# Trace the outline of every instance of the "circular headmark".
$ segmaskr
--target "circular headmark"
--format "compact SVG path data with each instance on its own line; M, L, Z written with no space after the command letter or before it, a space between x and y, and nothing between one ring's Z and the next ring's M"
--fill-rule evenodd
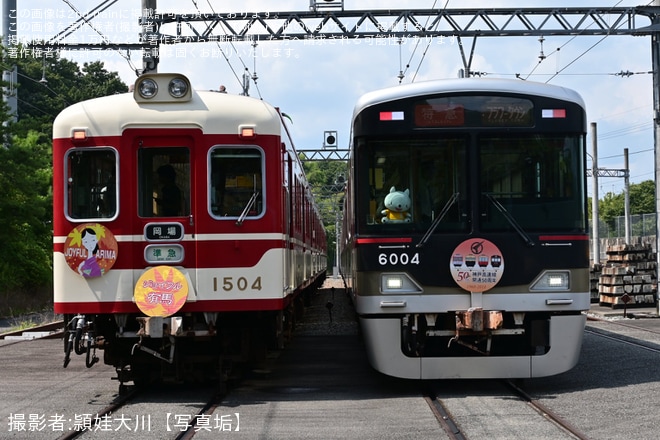
M496 245L486 239L478 238L473 238L462 242L453 251L450 263L450 271L456 283L462 288L470 292L483 292L488 290L495 286L500 280L504 271L504 260L501 252Z
M152 317L166 317L172 315L181 309L185 303L188 295L189 286L186 278L184 274L176 268L168 266L156 266L145 271L138 280L134 289L134 299L139 309L146 315Z

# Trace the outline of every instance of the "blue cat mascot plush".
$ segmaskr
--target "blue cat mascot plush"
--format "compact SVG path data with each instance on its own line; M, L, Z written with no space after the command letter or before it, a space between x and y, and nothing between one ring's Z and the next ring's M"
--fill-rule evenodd
M412 216L409 211L411 206L411 201L408 188L404 191L397 191L393 185L390 190L389 194L387 194L384 200L384 205L386 209L382 210L381 214L385 216L381 218L381 223L408 223L412 222Z

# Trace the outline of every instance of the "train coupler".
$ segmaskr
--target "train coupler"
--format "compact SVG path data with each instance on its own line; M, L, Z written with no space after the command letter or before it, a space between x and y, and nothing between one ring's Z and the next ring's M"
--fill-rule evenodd
M160 338L177 334L179 333L182 325L182 317L169 317L165 318L161 317L138 317L136 319L140 326L140 328L137 333L138 336L147 336L153 338Z
M490 355L493 331L500 329L503 325L503 315L501 311L485 311L479 307L475 307L464 311L457 311L455 314L455 336L450 339L448 343L448 348L454 342L486 355ZM485 349L479 348L476 343L474 344L467 342L464 338L468 336L475 337L481 341L486 340Z
M481 308L474 307L464 311L457 311L455 315L456 323L456 330L471 330L477 332L488 330L495 330L501 328L503 325L503 315L501 311L485 311Z
M169 358L167 358L158 351L150 348L143 345L143 336L140 336L139 340L133 347L131 351L132 357L135 353L135 350L140 350L172 365L174 359L175 345L175 338L171 335L168 337L170 342L169 346L170 350L169 354Z

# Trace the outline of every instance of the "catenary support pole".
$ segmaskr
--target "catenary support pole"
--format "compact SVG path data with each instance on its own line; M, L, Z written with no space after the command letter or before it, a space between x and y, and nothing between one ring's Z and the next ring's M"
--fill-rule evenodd
M625 237L625 243L630 245L632 240L631 235L631 227L630 220L631 222L630 211L630 193L629 170L629 152L628 148L624 148L624 215Z
M597 124L593 121L590 125L591 140L592 148L592 259L594 267L600 264L600 246L599 229L598 188L598 176L597 153Z
M656 204L655 208L656 214L656 244L655 248L656 252L656 282L660 263L660 190L658 182L660 181L660 150L659 146L660 142L660 32L656 31L651 34L652 67L653 77L653 111L654 133L655 180L655 198ZM656 14L653 18L652 26L660 26L660 16ZM660 314L660 292L656 292L657 313ZM660 6L660 0L653 0L653 6Z

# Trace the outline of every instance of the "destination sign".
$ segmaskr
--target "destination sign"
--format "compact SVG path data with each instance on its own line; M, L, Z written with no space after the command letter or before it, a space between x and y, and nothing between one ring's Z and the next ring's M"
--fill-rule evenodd
M145 238L149 241L160 241L164 240L173 241L179 241L183 239L184 235L184 226L180 223L150 223L145 226Z
M530 100L520 98L500 96L451 96L453 97L431 98L415 104L414 111L414 122L416 127L427 128L456 127L534 127L533 104Z

